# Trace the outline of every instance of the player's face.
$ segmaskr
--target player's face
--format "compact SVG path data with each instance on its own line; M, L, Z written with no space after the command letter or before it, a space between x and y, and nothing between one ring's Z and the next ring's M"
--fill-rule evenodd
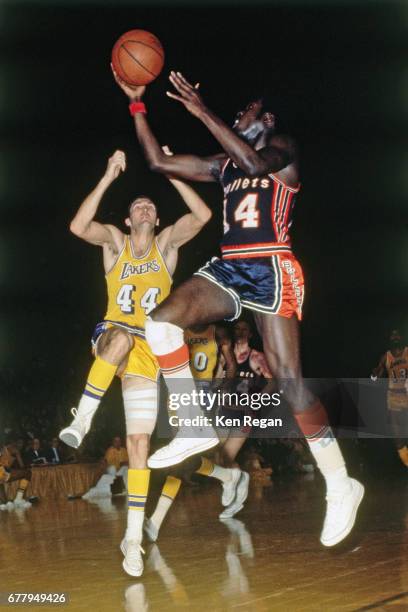
M150 199L146 198L137 198L133 203L130 209L129 217L130 221L130 226L133 228L137 227L143 224L147 224L153 227L156 225L157 217L157 210L154 204Z
M121 447L121 438L119 437L115 437L113 440L113 446L118 449Z
M400 333L399 330L392 330L390 337L390 341L393 346L400 346L402 342L402 338Z
M272 131L275 127L275 116L269 112L263 112L263 104L261 99L250 102L244 110L237 113L233 127L233 128L241 137L250 142L256 141L260 135L266 131Z
M235 341L248 341L251 336L251 332L250 327L245 321L240 321L235 324L233 329L234 337Z

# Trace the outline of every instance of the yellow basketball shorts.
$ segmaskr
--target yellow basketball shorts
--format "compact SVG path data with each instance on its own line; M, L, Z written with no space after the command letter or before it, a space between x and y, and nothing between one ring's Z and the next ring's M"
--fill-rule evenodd
M96 353L97 345L99 339L102 334L109 329L115 326L125 330L134 337L134 345L128 357L128 361L125 367L120 373L121 379L125 376L136 376L148 379L157 382L159 374L160 368L157 360L151 351L144 337L144 330L138 327L134 327L121 322L109 321L105 320L97 324L91 340L94 353Z

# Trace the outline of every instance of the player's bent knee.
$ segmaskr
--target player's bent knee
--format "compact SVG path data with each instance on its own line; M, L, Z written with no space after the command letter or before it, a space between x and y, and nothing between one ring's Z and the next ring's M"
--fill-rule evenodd
M133 338L125 331L115 327L106 331L99 342L98 349L98 355L103 357L104 354L111 353L113 352L119 355L126 355L130 351L133 346L134 342Z
M126 425L127 437L142 434L147 434L150 436L153 432L156 424L157 416L157 386L139 389L129 389L123 391L123 396Z
M184 334L182 328L167 322L161 322L148 319L145 324L145 329L146 339L153 353L160 356L174 351L184 345Z

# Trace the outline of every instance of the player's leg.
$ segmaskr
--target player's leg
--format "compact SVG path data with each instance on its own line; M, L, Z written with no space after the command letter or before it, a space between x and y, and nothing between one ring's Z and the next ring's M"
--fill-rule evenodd
M390 409L389 411L391 422L391 426L395 444L400 460L404 466L408 467L408 446L406 438L408 434L407 427L408 420L407 419L408 411L399 411Z
M146 519L144 529L150 540L153 542L157 541L161 526L173 503L179 491L182 482L180 478L170 475L168 475L163 486L160 496L155 509L150 518Z
M133 346L134 340L130 333L119 327L111 327L98 336L95 348L96 357L89 373L85 387L77 409L71 409L74 419L71 424L60 432L59 437L66 444L75 448L79 447L90 428L92 419L103 397L110 385L120 365L126 358Z
M255 317L259 331L263 340L265 355L272 373L276 377L279 389L283 391L284 397L292 409L299 426L307 441L318 466L325 479L327 488L327 513L321 537L322 544L332 546L346 537L354 525L357 510L364 493L364 487L353 479L349 478L341 451L328 422L327 414L322 404L305 386L302 376L300 358L299 324L295 314L290 318L281 316L256 313Z
M142 548L143 526L145 515L145 506L149 487L150 471L147 467L147 460L150 444L150 437L155 427L157 416L157 384L152 380L136 376L125 376L122 385L126 424L129 465L127 481L128 501L127 530L121 544L121 550L125 556L123 566L126 572L132 576L140 576L143 571Z
M12 469L7 480L8 483L15 481L19 481L18 485L18 489L15 497L13 503L15 507L24 508L29 508L32 504L24 498L25 493L30 483L31 479L31 470L28 468L24 468L20 469Z
M230 292L224 289L219 285L199 276L194 276L178 288L150 314L151 320L146 321L146 338L159 363L170 394L179 398L181 393L188 393L192 399L195 387L189 364L189 352L184 340L183 330L191 325L206 324L222 319L236 316L239 305ZM179 463L194 454L203 452L219 443L213 428L185 424L184 419L192 419L201 415L201 409L198 402L191 401L184 405L179 405L177 413L180 423L179 431L174 440L167 446L161 449L149 458L149 466L156 468L166 467Z
M227 470L236 474L236 478L223 486L226 494L223 499L223 503L226 507L218 517L222 519L232 518L236 514L242 509L248 496L249 488L249 474L241 469L235 460L239 452L245 443L249 435L250 430L242 428L238 430L231 430L228 437L217 451L217 461Z

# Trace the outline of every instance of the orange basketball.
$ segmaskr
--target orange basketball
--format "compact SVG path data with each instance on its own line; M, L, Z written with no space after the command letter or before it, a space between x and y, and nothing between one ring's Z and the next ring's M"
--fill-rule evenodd
M121 79L130 85L145 85L153 81L160 73L163 67L164 61L164 51L160 42L156 36L149 32L136 29L127 32L120 37L115 44L112 50L112 63L115 71Z

